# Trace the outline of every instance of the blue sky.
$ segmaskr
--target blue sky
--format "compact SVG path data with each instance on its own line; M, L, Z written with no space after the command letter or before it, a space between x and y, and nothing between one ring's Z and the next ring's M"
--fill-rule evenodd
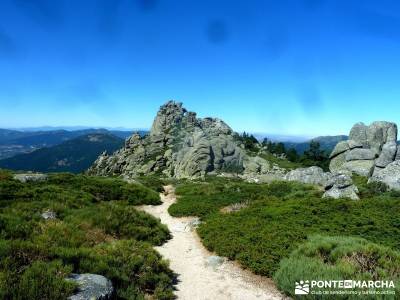
M159 106L169 99L181 100L188 109L198 112L199 116L216 116L222 118L236 130L309 136L348 133L353 123L360 121L388 120L400 123L400 1L282 0L271 1L243 0L25 0L0 0L0 127L19 127L49 125L73 125L148 128Z

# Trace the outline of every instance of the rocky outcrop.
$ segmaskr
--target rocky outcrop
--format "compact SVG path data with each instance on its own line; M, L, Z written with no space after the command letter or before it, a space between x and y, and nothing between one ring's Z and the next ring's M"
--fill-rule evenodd
M68 300L107 300L112 299L114 289L110 280L109 280L103 276L95 274L71 274L68 280L74 282L78 285L78 289L77 293L69 297L68 296Z
M169 177L182 178L195 178L210 174L230 173L237 174L251 173L256 175L260 175L270 170L269 162L259 157L252 157L248 156L236 133L225 123L217 118L197 118L196 113L187 111L179 102L170 101L161 106L154 121L149 135L141 138L137 133L127 139L124 147L111 155L104 153L99 157L88 171L89 174L102 176L111 175L121 175L127 178L133 178L142 174L149 174L160 173Z
M390 189L392 189L400 191L400 160L395 160L397 161L392 162L385 167L386 168L376 170L372 176L369 180L369 182L382 182L386 184Z
M337 173L339 174L331 174L330 179L326 182L325 187L325 193L323 194L323 198L336 198L334 199L343 198L349 198L353 200L359 200L358 189L353 183L351 176L348 174Z
M301 168L293 170L287 173L284 179L290 181L295 181L304 183L309 184L317 185L323 187L325 191L322 198L349 198L353 200L358 200L358 189L353 183L351 176L349 174L324 172L322 168L314 166L307 168Z
M310 184L322 186L325 186L330 179L331 178L331 174L329 173L325 173L322 168L315 166L307 168L300 168L293 170L289 172L285 175L284 179L288 181L294 181L301 182L306 184Z
M338 172L349 171L364 176L369 177L374 173L384 168L394 161L399 155L397 149L397 125L393 123L381 121L377 121L368 126L362 123L355 124L351 130L349 136L349 140L338 143L330 155L331 160L330 165L331 172Z

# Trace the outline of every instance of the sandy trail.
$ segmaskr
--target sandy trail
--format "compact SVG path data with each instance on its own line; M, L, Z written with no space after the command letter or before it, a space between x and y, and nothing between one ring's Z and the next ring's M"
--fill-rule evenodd
M231 299L237 300L262 299L286 299L276 288L271 280L267 278L255 275L250 272L239 267L235 262L227 261L218 266L210 266L209 259L213 254L205 249L196 233L189 225L195 218L174 218L168 214L168 207L176 201L176 197L172 186L165 186L165 194L161 194L163 204L158 206L141 206L140 209L160 219L163 224L167 225L172 234L172 238L162 246L154 248L165 258L170 261L170 266L173 271L178 274L178 280L177 289L175 293L178 299L193 300L202 299L218 300Z

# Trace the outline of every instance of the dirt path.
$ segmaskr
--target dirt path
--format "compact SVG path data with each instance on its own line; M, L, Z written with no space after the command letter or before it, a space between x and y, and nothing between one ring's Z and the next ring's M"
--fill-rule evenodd
M214 300L235 299L233 300L268 299L284 299L270 279L252 274L252 273L241 268L236 263L229 261L224 261L222 264L218 263L218 257L207 251L201 243L196 233L190 225L194 218L177 218L171 217L168 213L168 207L176 201L176 197L172 186L165 186L165 194L161 194L163 204L159 206L141 206L140 209L145 211L160 219L163 224L167 225L172 235L172 239L156 249L164 258L169 260L171 269L179 275L176 294L178 299L193 300L203 300L207 299Z

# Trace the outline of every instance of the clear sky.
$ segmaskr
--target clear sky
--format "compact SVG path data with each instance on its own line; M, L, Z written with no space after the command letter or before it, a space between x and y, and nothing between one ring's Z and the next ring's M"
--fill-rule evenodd
M360 121L388 120L400 123L400 1L335 0L126 0L0 0L0 127L19 127L49 125L75 125L148 128L159 106L169 99L181 100L188 109L198 112L199 116L218 116L238 131L307 135L336 134L348 133L353 123Z

